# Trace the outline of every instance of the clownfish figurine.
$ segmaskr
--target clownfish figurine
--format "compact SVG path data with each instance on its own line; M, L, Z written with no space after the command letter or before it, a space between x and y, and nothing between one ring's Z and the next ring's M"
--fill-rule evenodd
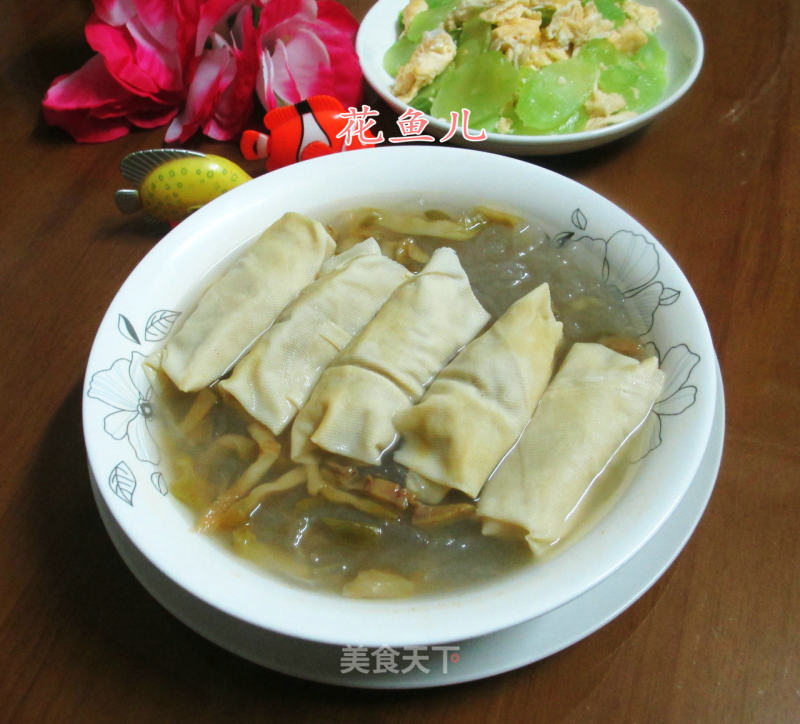
M359 134L346 134L347 119L342 117L345 112L344 106L334 96L316 95L293 105L275 108L266 114L263 121L267 133L250 130L244 131L240 141L241 154L248 160L266 159L266 170L271 171L302 160L347 150L367 147L360 138L378 141L368 130ZM353 136L345 146L345 135Z

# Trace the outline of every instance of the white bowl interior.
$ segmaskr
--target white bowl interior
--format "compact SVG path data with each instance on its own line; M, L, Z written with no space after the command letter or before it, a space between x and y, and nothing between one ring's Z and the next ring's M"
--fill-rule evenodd
M167 576L198 598L244 621L291 636L330 643L396 646L461 640L499 630L549 611L590 589L634 555L659 528L684 495L707 446L715 404L715 355L705 318L690 285L666 251L638 222L604 198L571 180L522 161L467 149L421 146L369 149L322 157L261 176L211 202L170 232L140 263L114 298L99 328L88 362L84 393L84 431L90 466L109 510L135 546ZM399 203L422 200L430 204L467 207L480 203L508 208L536 219L551 232L570 231L589 240L606 240L608 260L632 282L631 295L639 296L653 322L649 337L659 350L670 381L658 405L661 443L644 458L634 480L607 515L574 544L556 556L476 589L399 601L353 600L291 586L234 556L219 543L192 531L192 515L166 492L168 473L144 458L138 441L147 392L136 386L138 361L161 345L162 328L151 323L168 312L185 310L215 270L257 233L289 209L322 218L337 210L368 203ZM128 421L127 434L121 434L120 417Z
M476 146L480 149L525 156L558 154L582 150L613 141L642 127L681 98L693 84L702 66L704 51L702 36L696 23L687 10L676 0L648 0L645 4L658 8L663 23L657 35L668 56L668 80L664 98L655 106L632 119L606 128L569 134L533 136L512 135L489 133L485 142L478 143L466 141L457 134L451 142ZM356 46L363 73L368 83L389 106L400 114L409 106L392 94L393 79L383 68L383 56L397 38L397 18L408 0L379 0L369 11L360 25ZM425 131L437 137L444 135L450 127L448 122L426 115L429 124Z

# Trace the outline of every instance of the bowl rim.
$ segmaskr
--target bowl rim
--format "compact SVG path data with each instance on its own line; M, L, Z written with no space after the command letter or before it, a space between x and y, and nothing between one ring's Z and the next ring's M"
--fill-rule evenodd
M479 148L494 148L509 153L540 155L578 151L604 144L629 134L646 125L682 98L696 81L703 65L705 50L701 31L693 16L679 0L648 0L647 4L669 7L680 20L694 51L692 62L684 79L674 90L655 105L633 118L604 128L563 134L522 135L487 132L486 140L482 142L466 141L457 134L453 142L473 143ZM394 21L407 0L378 0L370 9L360 23L356 38L356 50L364 77L372 89L399 115L412 106L400 100L391 92L390 77L379 61L388 48L379 49L373 45L373 34L390 18ZM449 124L444 120L425 114L429 129L436 135L444 134L449 128Z
M341 187L331 192L329 181L349 169L351 196L373 197L382 188L391 188L395 180L385 171L393 170L407 179L419 178L418 168L429 169L431 187L443 178L453 182L444 195L480 193L483 204L488 187L480 185L494 178L498 193L508 190L539 198L549 193L558 198L571 193L586 213L608 213L613 222L646 236L663 252L662 267L680 287L705 364L699 365L694 384L707 393L694 412L698 420L689 453L673 463L683 470L669 493L671 499L641 525L645 532L632 545L604 539L610 553L602 565L586 569L587 539L596 529L554 558L562 563L579 555L574 569L583 572L580 585L572 580L555 592L543 588L547 581L564 575L549 560L488 585L462 592L390 601L362 601L297 588L252 569L213 542L191 532L188 517L174 498L169 509L170 524L182 519L187 527L165 541L151 518L140 516L105 484L97 486L118 524L147 559L184 589L213 606L247 622L298 638L342 645L413 645L474 638L533 618L572 599L594 586L630 559L662 525L682 497L701 460L710 435L714 408L713 346L702 308L684 275L668 253L646 229L616 205L580 183L527 162L477 150L448 147L408 146L363 149L319 158L263 175L221 196L177 226L151 249L122 285L104 315L90 352L84 383L83 424L89 466L98 482L109 479L108 469L117 455L104 435L102 415L108 410L88 394L95 374L106 369L123 344L119 323L123 304L139 302L138 294L171 280L170 273L192 258L198 277L182 286L197 290L209 269L234 253L261 228L288 209L283 204L298 188L328 197L315 203L332 209L350 205L350 200L330 202L330 194L341 196ZM157 493L148 488L144 504L151 515L165 515ZM238 230L218 249L215 233L232 224ZM227 586L209 586L208 576L219 572ZM275 604L264 608L258 601L241 599L241 591ZM313 202L305 201L298 210L307 213ZM187 551L207 558L186 560ZM267 209L272 218L252 218ZM187 292L169 288L172 297Z

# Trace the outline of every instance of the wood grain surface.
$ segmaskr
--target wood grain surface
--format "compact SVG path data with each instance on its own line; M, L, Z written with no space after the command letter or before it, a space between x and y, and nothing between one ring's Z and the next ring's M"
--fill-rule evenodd
M39 103L51 79L80 66L91 54L82 34L91 4L74 0L3 1L0 29L0 384L0 720L14 722L299 721L800 722L800 409L798 321L800 258L800 4L792 0L685 0L704 33L707 61L691 92L646 130L599 150L537 161L604 194L640 220L672 253L695 288L707 315L723 371L728 412L724 457L713 498L692 539L664 576L633 606L594 635L542 661L487 680L436 689L399 692L364 692L308 683L260 668L223 651L197 635L161 608L136 581L112 547L91 497L81 429L81 388L88 353L101 317L117 289L162 233L116 210L112 193L122 185L118 162L130 151L162 145L164 131L137 132L110 143L83 146L43 122ZM235 145L199 141L195 147L239 159ZM349 7L361 18L370 0L350 0ZM366 101L389 113L369 92Z

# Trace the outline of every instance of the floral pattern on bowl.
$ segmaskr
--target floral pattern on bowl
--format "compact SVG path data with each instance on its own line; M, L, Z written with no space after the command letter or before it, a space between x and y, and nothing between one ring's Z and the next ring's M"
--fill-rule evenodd
M560 244L569 244L585 248L587 258L594 261L594 275L617 288L636 316L633 320L636 334L646 341L645 348L659 360L659 366L665 373L664 388L645 424L649 429L646 456L662 443L662 432L667 418L682 414L697 401L698 388L689 383L692 372L701 359L686 343L679 343L669 347L663 354L650 337L659 309L677 303L682 291L665 285L658 277L661 266L657 246L643 234L621 229L602 239L570 230L558 233L554 238ZM570 216L571 225L581 232L586 232L589 221L581 209L577 207Z
M115 441L126 441L134 457L119 461L111 470L107 479L109 487L118 498L132 507L137 483L137 477L131 465L138 469L136 462L158 466L161 461L160 451L153 432L152 386L143 367L147 356L134 349L127 358L118 358L108 367L92 373L86 396L97 400L112 410L102 417L103 430ZM166 339L180 312L160 309L150 315L145 325L143 337L146 342L156 344ZM141 346L141 341L135 327L125 315L118 314L117 330L127 340ZM150 473L150 480L154 488L162 495L167 495L168 487L164 474L157 470Z

